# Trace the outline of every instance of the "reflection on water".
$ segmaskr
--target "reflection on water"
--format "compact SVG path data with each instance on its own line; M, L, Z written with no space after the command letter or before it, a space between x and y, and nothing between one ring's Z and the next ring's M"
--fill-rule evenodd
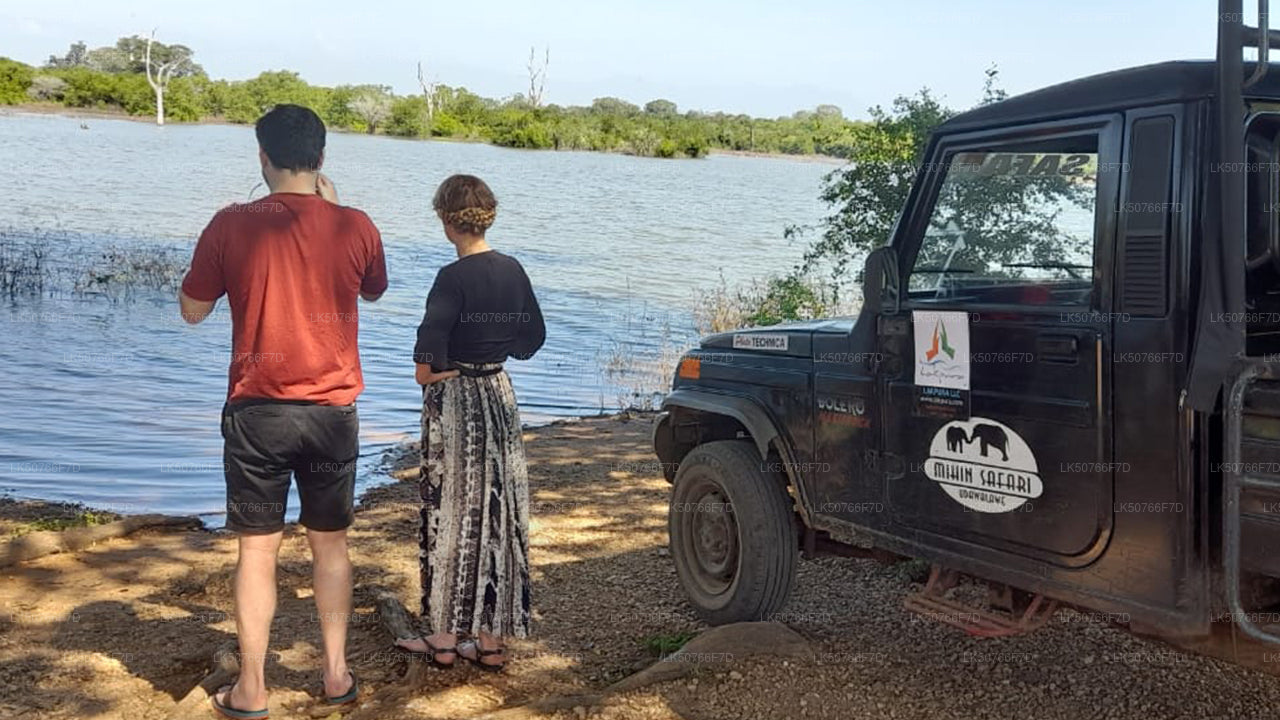
M354 135L330 135L326 164L344 202L363 208L383 232L392 286L381 302L361 305L360 345L367 389L360 401L363 445L362 485L383 449L417 432L420 392L413 382L411 351L425 296L437 269L454 258L428 207L433 186L452 172L470 172L487 179L500 200L499 218L490 235L493 245L520 258L536 286L548 324L548 343L533 361L509 363L527 424L616 408L621 391L604 367L624 355L635 365L661 366L663 344L682 346L694 341L690 313L698 292L726 279L730 284L786 271L800 253L781 238L786 224L815 222L823 213L817 197L821 177L831 166L778 160L719 156L703 161L666 161L597 154L514 151L472 144L414 142ZM10 377L0 388L0 493L83 502L123 512L205 513L216 524L223 496L218 416L225 389L230 327L224 304L202 326L187 327L167 294L141 293L125 301L50 292L0 305L0 358ZM51 253L90 254L113 243L151 243L188 252L210 215L228 202L243 201L259 179L252 129L228 126L157 126L125 121L89 120L85 131L76 119L0 114L0 187L6 189L0 228L28 236L51 231Z

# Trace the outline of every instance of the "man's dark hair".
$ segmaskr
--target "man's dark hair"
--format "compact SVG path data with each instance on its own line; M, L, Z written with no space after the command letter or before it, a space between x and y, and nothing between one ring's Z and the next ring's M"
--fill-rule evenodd
M257 121L255 129L258 142L272 164L279 169L297 171L314 171L319 169L325 142L326 128L317 114L309 108L292 104L279 104L266 113Z

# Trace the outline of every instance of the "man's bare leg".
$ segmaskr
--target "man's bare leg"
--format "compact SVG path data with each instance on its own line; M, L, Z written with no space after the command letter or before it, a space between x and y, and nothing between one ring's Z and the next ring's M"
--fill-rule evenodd
M224 701L232 707L242 710L259 710L267 707L267 694L265 682L265 660L269 642L270 627L274 616L277 598L276 577L277 557L283 535L283 531L264 535L241 534L239 538L239 555L234 586L236 625L241 656L239 660L240 672L237 682Z
M345 652L348 622L352 608L352 569L348 554L346 530L324 532L308 529L307 536L313 554L313 581L315 601L320 621L325 658L323 678L326 696L333 697L343 695L352 688Z

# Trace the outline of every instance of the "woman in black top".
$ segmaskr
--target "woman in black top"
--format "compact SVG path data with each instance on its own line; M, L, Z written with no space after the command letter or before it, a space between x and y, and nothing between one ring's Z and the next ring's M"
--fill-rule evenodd
M431 627L426 637L397 639L399 648L431 655L436 665L451 666L459 654L486 669L499 669L506 663L504 636L526 637L530 618L530 587L528 565L528 486L519 415L512 385L502 365L510 357L527 360L542 346L546 334L539 305L523 268L514 258L490 249L484 235L496 216L496 200L487 185L475 176L455 175L443 181L432 203L460 259L440 269L428 296L426 311L415 346L416 379L423 387L420 558L423 617Z

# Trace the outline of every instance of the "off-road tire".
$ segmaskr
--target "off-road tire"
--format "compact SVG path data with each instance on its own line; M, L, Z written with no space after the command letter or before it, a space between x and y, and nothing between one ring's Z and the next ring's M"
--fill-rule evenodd
M681 461L673 486L669 515L670 551L680 582L692 606L703 620L712 625L767 619L784 606L794 584L799 553L797 526L791 500L778 473L765 467L755 446L747 441L734 440L712 442L696 447ZM736 549L732 573L707 571L708 565L718 570ZM730 509L724 519L713 516L719 495ZM722 553L719 538L731 535L736 530L733 546Z

